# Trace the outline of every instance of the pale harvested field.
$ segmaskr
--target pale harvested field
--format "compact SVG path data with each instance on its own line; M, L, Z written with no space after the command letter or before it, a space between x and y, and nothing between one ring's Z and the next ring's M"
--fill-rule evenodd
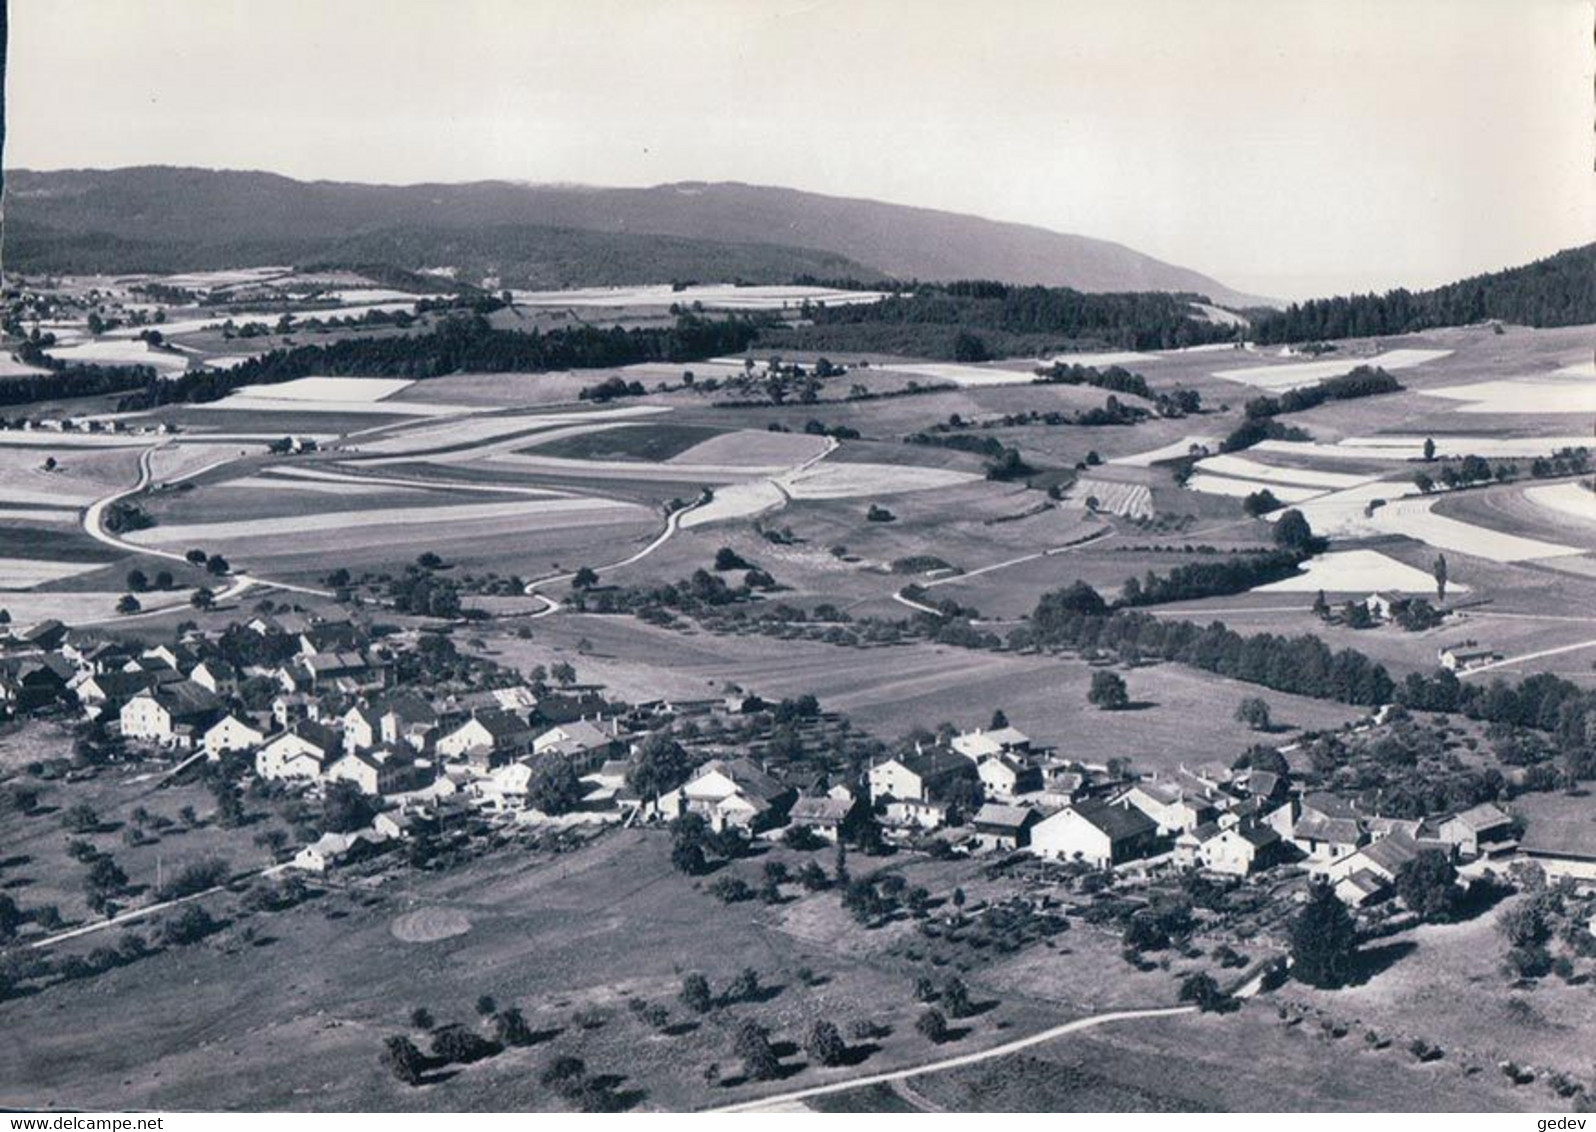
M1070 353L1055 355L1041 364L1048 365L1058 363L1099 368L1113 366L1127 367L1137 364L1163 360L1163 355L1133 351L1119 351L1115 352L1083 353Z
M512 502L434 507L400 507L361 512L342 511L333 513L293 515L236 522L222 522L158 527L130 534L129 540L145 545L191 544L210 540L288 536L307 532L361 528L404 528L480 521L535 518L551 527L613 521L628 512L644 512L634 505L608 499L558 498Z
M824 462L796 474L779 478L779 485L796 499L838 499L926 491L966 484L982 478L973 474L946 469L905 465Z
M692 465L696 464L760 467L795 465L818 456L827 450L825 438L799 433L782 433L748 429L742 429L703 441L670 458L667 463Z
M100 339L67 346L52 347L46 352L52 357L67 363L95 365L145 365L164 373L181 373L189 367L186 357L151 348L147 343L138 340Z
M1524 492L1524 498L1534 505L1551 511L1560 516L1567 516L1587 525L1596 522L1596 493L1579 483L1561 483L1527 488Z
M26 376L49 372L42 368L28 365L17 360L12 354L0 355L0 378Z
M0 447L0 503L32 503L60 506L81 506L121 488L132 487L138 476L138 452L132 448L79 448L74 450L51 452L29 447ZM53 455L59 463L54 471L44 471L44 461Z
M1191 476L1186 483L1187 490L1238 498L1243 498L1267 489L1283 503L1296 503L1306 501L1325 494L1326 489L1287 485L1272 479L1245 479L1199 473Z
M713 499L706 505L696 508L682 517L680 525L685 529L721 522L753 517L783 507L788 497L770 480L756 481L726 485L716 488Z
M1425 434L1351 436L1335 444L1265 440L1248 451L1325 460L1375 461L1422 461ZM1436 434L1427 438L1435 441L1437 457L1461 458L1470 454L1488 458L1529 458L1548 455L1562 448L1588 446L1594 442L1589 436L1561 435L1518 437Z
M1143 452L1112 458L1106 462L1112 464L1137 467L1150 467L1161 462L1184 458L1192 454L1193 448L1213 450L1219 443L1218 437L1193 435L1183 437L1166 445Z
M1321 471L1263 463L1241 456L1226 454L1205 458L1194 465L1198 471L1224 476L1261 480L1283 484L1334 489L1352 487L1369 481L1372 477Z
M382 400L404 390L415 383L410 379L310 376L276 384L243 386L236 391L239 396L279 400L326 402L366 402Z
M1002 363L976 365L972 364L918 362L899 362L883 363L872 368L946 383L963 388L975 388L1000 385L1030 384L1035 381L1034 367L1038 363L1023 360L1006 363L1012 368L1004 368Z
M1360 549L1327 553L1311 559L1297 576L1253 588L1253 593L1311 593L1322 590L1328 593L1351 593L1365 595L1378 591L1412 594L1433 594L1437 586L1432 574L1400 562L1378 551ZM1448 593L1468 593L1471 587L1449 577Z
M1500 562L1520 562L1582 553L1581 549L1562 544L1521 537L1502 531L1445 517L1434 512L1436 497L1410 497L1392 500L1374 512L1371 523L1384 533L1406 535L1442 550L1459 552Z
M1283 391L1313 384L1325 379L1341 376L1362 365L1376 366L1391 371L1405 369L1450 356L1453 350L1413 349L1398 349L1363 357L1344 355L1329 360L1254 366L1214 371L1214 377L1246 384L1273 391Z
M1482 381L1472 385L1453 385L1440 389L1424 389L1429 396L1464 402L1456 410L1461 413L1596 413L1596 384L1587 379L1533 379L1519 378L1511 381Z
M99 562L77 563L31 558L16 558L0 557L0 590L24 590L45 583L99 569L104 564Z
M265 413L301 413L308 410L332 413L366 414L421 417L461 415L477 411L473 406L410 402L390 402L360 399L342 400L330 398L276 398L264 394L273 386L256 386L251 388L264 391L260 396L239 391L217 402L193 405L192 408Z
M186 443L158 447L152 453L150 465L153 483L177 483L193 477L210 468L234 459L262 452L265 446L258 444L220 443Z

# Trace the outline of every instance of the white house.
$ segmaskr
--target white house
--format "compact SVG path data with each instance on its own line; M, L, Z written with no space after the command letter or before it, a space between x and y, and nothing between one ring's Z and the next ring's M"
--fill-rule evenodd
M180 727L199 728L210 722L219 706L214 696L207 690L189 681L179 680L163 684L138 694L124 704L118 716L123 737L171 744L177 737Z
M201 662L193 667L189 674L189 679L217 695L228 695L236 691L239 681L237 670L228 662L213 658Z
M248 722L233 714L229 714L204 732L202 743L207 753L213 761L228 751L250 751L265 741L265 734Z
M320 778L325 767L342 753L342 744L336 732L315 723L305 722L271 740L256 753L256 770L258 777L269 780L303 780L314 781Z
M1063 861L1077 860L1104 869L1145 855L1156 843L1157 827L1153 820L1136 808L1110 805L1097 801L1087 801L1074 804L1041 821L1030 830L1030 843L1033 853L1042 858Z
M686 812L699 814L716 831L729 827L751 830L778 824L790 809L797 793L792 788L779 782L745 759L720 760L716 758L697 768L687 783L660 798L659 805L660 814L672 818Z
M1155 822L1162 836L1169 836L1193 829L1215 817L1216 811L1212 803L1201 795L1169 783L1154 781L1143 781L1135 784L1120 798L1118 804L1135 808Z
M1030 751L1031 738L1012 726L1005 726L988 730L980 729L955 735L950 742L951 749L977 763L986 758L1006 753Z

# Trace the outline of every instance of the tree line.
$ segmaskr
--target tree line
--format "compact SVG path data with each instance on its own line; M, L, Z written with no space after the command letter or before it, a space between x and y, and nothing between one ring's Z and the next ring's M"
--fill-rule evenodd
M1385 293L1335 297L1291 304L1285 311L1256 313L1251 333L1255 340L1265 343L1403 334L1436 327L1467 325L1493 319L1536 327L1580 325L1596 321L1596 243L1571 249L1517 268L1477 276L1431 290L1415 292L1400 288Z

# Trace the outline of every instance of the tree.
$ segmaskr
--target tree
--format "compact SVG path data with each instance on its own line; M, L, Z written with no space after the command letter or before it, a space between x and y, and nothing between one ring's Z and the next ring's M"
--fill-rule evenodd
M829 1020L819 1018L812 1025L805 1038L804 1049L812 1061L820 1065L829 1067L841 1064L847 1053L847 1047L837 1026Z
M1436 445L1434 439L1427 437L1423 444L1423 457L1426 462L1431 462L1435 459L1436 453Z
M730 547L722 547L717 550L714 560L714 570L719 571L746 570L751 566L743 557Z
M170 590L174 584L174 578L171 572L165 569L157 571L154 577L153 584L155 589L163 591Z
M780 1074L780 1064L765 1029L750 1019L742 1022L737 1031L734 1043L735 1054L742 1060L745 1076L753 1080L771 1080Z
M1444 601L1448 578L1448 566L1444 554L1438 554L1432 566L1432 572L1436 582L1436 589L1438 601Z
M1126 682L1117 674L1107 670L1099 669L1093 673L1090 689L1088 695L1088 701L1102 710L1120 710L1130 704Z
M350 781L336 781L327 787L324 794L321 828L324 833L348 833L368 826L376 813L372 800Z
M492 1016L497 1010L497 1004L492 995L484 994L478 997L475 1003L475 1008L479 1016L484 1017Z
M1395 877L1395 887L1398 895L1409 908L1427 921L1443 922L1451 919L1456 912L1460 894L1457 884L1457 871L1444 854L1438 850L1426 849L1400 866Z
M1344 985L1352 976L1356 964L1357 940L1356 927L1345 906L1327 881L1316 881L1310 885L1307 902L1293 922L1290 934L1292 964L1291 973L1296 980L1321 988L1335 988Z
M1316 594L1312 609L1315 616L1322 620L1328 619L1330 612L1330 607L1324 589L1319 589Z
M380 1061L399 1080L411 1086L418 1086L421 1082L427 1058L405 1035L392 1035L385 1040Z
M570 759L557 755L551 755L537 760L527 787L527 801L530 806L549 815L563 814L574 808L582 798L583 788Z
M744 966L728 985L724 995L725 1000L729 1002L737 1002L750 1000L758 996L760 989L758 974L754 968Z
M122 595L117 603L116 610L119 614L127 615L139 612L141 608L141 603L132 593Z
M1419 471L1413 476L1413 482L1422 494L1429 494L1433 492L1435 488L1435 481L1427 472Z
M628 760L626 772L626 782L642 800L656 799L674 789L685 781L691 769L691 762L685 749L667 731L659 730L650 733L637 747Z
M409 1020L412 1027L425 1031L431 1030L436 1024L435 1019L431 1012L423 1007L418 1007L412 1010Z
M206 611L214 607L216 594L210 588L202 586L196 589L190 598L190 605L197 610Z
M690 972L683 978L679 996L680 1001L689 1009L700 1014L708 1012L713 1004L713 997L708 981L702 973Z
M991 730L998 730L1006 728L1010 726L1008 718L1003 710L1000 708L994 710L989 726Z
M569 662L559 661L550 666L550 676L555 682L563 686L568 686L575 683L577 679L576 669Z
M945 982L940 999L950 1015L955 1018L964 1017L972 1011L967 988L960 978L953 976Z
M213 553L205 561L205 571L213 576L223 576L229 573L231 568L227 559L219 553Z
M206 552L198 548L187 551L185 555L186 560L192 564L198 566L203 566L207 560Z
M510 1007L493 1014L492 1021L496 1040L501 1046L512 1047L531 1045L533 1041L533 1034L521 1011L515 1007Z
M1272 725L1271 714L1268 703L1260 697L1246 697L1239 704L1235 713L1235 719L1246 724L1254 731L1269 731Z
M1258 517L1278 509L1282 505L1279 499L1268 489L1263 489L1245 496L1242 504L1244 512L1250 517Z
M441 568L444 564L443 559L434 552L428 551L419 555L416 560L416 564L426 570L435 570Z
M1195 972L1185 977L1179 989L1179 1001L1194 1003L1201 1012L1209 1012L1218 1008L1224 1002L1224 997L1215 979L1205 972Z
M588 590L597 585L599 578L598 573L588 566L582 566L574 574L571 581L571 589L576 590Z
M916 1030L925 1038L935 1044L939 1044L946 1040L948 1035L948 1026L946 1018L941 1011L933 1007L923 1012L916 1021Z
M149 587L149 580L146 574L140 569L135 568L127 573L126 580L128 589L136 593L146 591Z
M1294 508L1287 511L1275 522L1272 533L1273 542L1281 548L1301 553L1311 549L1314 539L1313 533L1307 520L1300 510Z
M703 872L706 866L705 847L707 836L706 826L702 817L692 813L685 813L673 820L670 826L672 839L671 862L677 870L688 875L697 875Z

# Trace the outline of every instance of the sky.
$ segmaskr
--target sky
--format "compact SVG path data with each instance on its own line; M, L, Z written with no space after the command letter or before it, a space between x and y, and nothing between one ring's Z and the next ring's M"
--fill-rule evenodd
M162 164L269 170L298 178L397 183L491 179L637 186L684 180L736 180L965 212L1117 241L1251 292L1278 297L1430 286L1596 240L1593 0L665 0L11 0L5 167L43 169Z

